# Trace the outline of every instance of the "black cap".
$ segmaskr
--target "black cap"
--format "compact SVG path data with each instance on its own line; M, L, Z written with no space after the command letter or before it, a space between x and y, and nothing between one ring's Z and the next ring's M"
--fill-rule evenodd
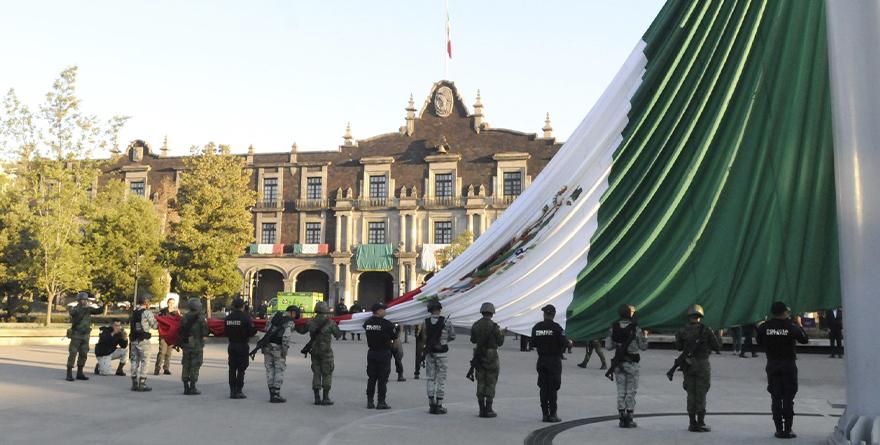
M556 309L552 304L548 304L541 309L544 313L552 315L556 315Z
M236 298L233 302L233 308L237 309L239 308L243 308L245 305L245 301L241 298Z
M375 313L376 312L383 309L387 309L387 305L384 305L386 304L379 302L375 302L371 307L371 311Z
M774 316L778 316L789 310L788 306L783 302L780 301L774 302L771 307L771 312Z
M436 300L433 300L427 304L427 308L428 312L432 312L435 310L442 310L442 306L440 302Z

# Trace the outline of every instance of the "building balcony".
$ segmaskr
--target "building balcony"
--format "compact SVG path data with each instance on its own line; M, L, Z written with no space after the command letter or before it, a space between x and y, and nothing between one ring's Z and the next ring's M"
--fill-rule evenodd
M310 199L297 199L294 204L296 209L300 211L317 210L323 210L329 208L329 200L325 199L320 200Z
M394 207L395 203L395 199L390 197L385 198L367 199L360 199L355 202L355 206L360 209L366 209L389 208Z
M496 207L505 207L509 206L513 202L514 202L519 195L506 195L502 196L492 196L492 205Z
M462 206L462 198L458 196L451 196L449 197L427 197L422 199L420 203L422 207L429 208L439 208L458 207Z
M270 211L274 212L283 210L284 206L282 201L274 200L258 200L252 209L254 211Z

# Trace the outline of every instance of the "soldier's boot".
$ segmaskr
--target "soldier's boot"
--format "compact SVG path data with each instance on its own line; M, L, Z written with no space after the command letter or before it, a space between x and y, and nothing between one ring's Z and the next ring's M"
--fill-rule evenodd
M547 406L542 404L541 408L542 410L542 422L550 422L549 411L548 407Z
M154 370L154 375L159 375L160 371L160 357L162 356L157 356L157 359L156 364Z
M147 392L152 391L152 388L147 386L146 383L146 378L141 378L140 377L137 391L140 392Z
M386 402L383 397L383 399L379 399L376 405L376 409L379 410L384 410L391 409L391 408Z
M374 402L374 400L372 396L368 396L367 399L367 408L370 409L374 409L376 406Z
M600 370L605 370L607 369L607 365L605 361L603 360L602 359Z
M201 391L196 388L196 381L191 381L190 384L190 395L197 395L201 394Z
M554 423L561 422L561 420L558 416L555 409L554 410L550 410L547 422Z
M95 367L94 373L95 375L99 375L100 374L99 371L99 364L96 364Z
M183 382L184 388L184 395L191 395L190 383L185 381Z
M77 370L76 380L89 380L89 376L88 378L83 372L83 370L84 366L79 366L78 365Z
M636 428L637 426L636 422L633 421L633 412L630 410L626 410L626 428Z
M137 378L133 376L131 379L132 379L132 384L131 391L137 391L138 389L138 385Z
M705 418L705 412L701 412L697 413L697 422L699 429L700 432L709 432L711 431L711 427L706 425L704 420Z
M796 438L797 436L792 430L792 423L793 419L785 419L783 425L784 423L783 432L783 438Z
M484 418L486 417L485 412L485 399L482 397L478 397L479 412L479 416L480 418Z
M73 381L75 380L72 373L72 367L68 367L67 370L66 380L69 381Z
M434 410L435 408L434 414L445 414L447 413L447 409L442 406L442 402L443 398L438 397L436 400L436 404L434 406Z
M164 375L171 375L173 374L169 371L171 370L166 369L164 371Z
M626 428L626 414L625 410L619 410L619 427L622 428Z
M117 368L115 375L120 376L126 376L126 374L124 371L124 364L122 363L120 363Z
M235 399L237 394L236 387L235 385L230 383L229 385L230 389L230 397L231 399Z
M324 388L323 391L321 403L322 406L329 406L334 404L334 403L329 397L329 393L330 389L328 388Z
M488 418L492 418L497 417L497 413L493 411L493 398L486 397L485 402L485 417Z
M285 403L286 399L280 396L280 388L270 387L269 386L270 398L270 403Z
M688 431L693 432L700 432L699 427L699 425L696 418L696 414L694 413L688 413L689 418L689 422Z
M436 407L435 398L431 396L429 396L429 413L432 414L436 414Z
M321 400L320 393L320 389L313 389L314 397L314 405L321 405L322 401Z
M398 373L398 377L397 381L400 382L406 381L406 378L404 377L402 372L400 373Z
M238 399L246 399L247 397L242 391L243 387L241 386L236 386L236 391L235 398Z

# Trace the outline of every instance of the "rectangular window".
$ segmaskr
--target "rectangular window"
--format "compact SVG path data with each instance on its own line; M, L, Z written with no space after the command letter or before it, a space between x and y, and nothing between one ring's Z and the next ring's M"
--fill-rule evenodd
M264 178L263 197L263 201L266 203L276 203L278 199L278 178Z
M385 244L385 222L369 222L368 244Z
M262 244L275 244L276 240L276 223L262 223L262 231L261 240Z
M503 172L504 188L504 196L520 196L522 189L522 176L521 172Z
M434 223L434 243L439 244L450 244L452 241L452 221L438 221Z
M451 173L447 173L445 174L435 174L435 197L453 197L453 179Z
M322 177L308 177L307 180L307 200L322 200Z
M386 182L386 178L383 174L383 176L370 176L370 199L385 199L387 196Z
M317 223L306 223L305 242L307 244L321 244L321 223L315 222Z
M135 182L130 182L130 192L139 196L144 197L145 195L145 181L139 181Z

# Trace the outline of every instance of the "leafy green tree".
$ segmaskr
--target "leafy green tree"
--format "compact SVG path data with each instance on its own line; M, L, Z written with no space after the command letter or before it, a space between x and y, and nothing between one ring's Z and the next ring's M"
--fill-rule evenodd
M113 117L103 126L95 116L85 115L80 109L81 100L76 96L75 85L77 67L70 67L62 72L36 114L20 102L12 89L4 99L5 115L0 123L0 133L4 155L15 162L15 179L10 187L13 193L20 193L29 209L20 216L29 236L36 244L35 250L29 256L37 285L48 298L46 322L50 323L53 306L61 295L73 292L88 285L91 271L83 252L83 226L95 185L101 172L100 163L90 158L95 151L105 149L115 137L128 118L119 116Z
M193 297L204 297L207 301L207 311L211 313L211 299L216 298L226 299L240 292L243 280L237 269L237 260L246 246L254 241L251 208L256 203L257 193L249 188L250 171L245 169L246 161L243 157L231 155L227 145L216 145L212 142L202 148L192 147L193 156L184 160L187 170L181 176L176 199L171 204L180 220L172 223L170 238L167 249L182 299Z
M135 260L139 261L138 276L138 289L157 295L164 295L168 289L167 274L160 260L162 238L161 231L161 222L151 201L135 194L127 194L124 182L114 179L106 183L97 193L89 220L85 227L85 239L86 255L95 272L92 276L92 288L103 295L103 301L111 303L132 300L135 276Z
M442 250L438 257L443 266L447 265L464 252L473 242L473 232L466 230L459 233L457 237L453 240L451 244Z

